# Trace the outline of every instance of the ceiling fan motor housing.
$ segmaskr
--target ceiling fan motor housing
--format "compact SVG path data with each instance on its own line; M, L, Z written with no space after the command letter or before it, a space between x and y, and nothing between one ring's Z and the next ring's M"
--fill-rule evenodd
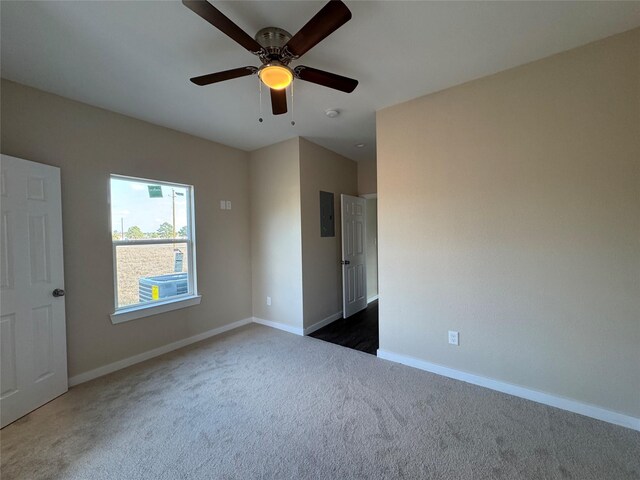
M273 60L278 60L285 64L292 60L285 55L283 55L283 48L288 42L292 38L291 34L283 29L276 27L267 27L258 31L255 36L255 40L262 46L266 54L264 60L270 61Z

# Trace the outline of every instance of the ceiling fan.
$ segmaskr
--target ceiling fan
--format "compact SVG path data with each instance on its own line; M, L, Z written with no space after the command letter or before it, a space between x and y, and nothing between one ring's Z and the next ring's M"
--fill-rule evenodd
M194 77L190 79L194 84L202 86L250 75L257 74L264 85L270 88L273 115L279 115L287 112L286 89L295 78L348 93L352 92L358 84L357 80L321 70L301 65L291 68L289 64L300 57L352 18L351 12L341 0L331 0L293 36L285 30L275 27L267 27L262 29L252 38L215 7L205 0L181 0L184 5L259 58L262 63L261 67L249 66Z

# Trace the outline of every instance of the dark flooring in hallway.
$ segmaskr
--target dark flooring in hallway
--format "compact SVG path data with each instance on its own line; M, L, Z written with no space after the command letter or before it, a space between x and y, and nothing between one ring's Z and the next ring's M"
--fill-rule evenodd
M309 335L312 337L374 355L376 355L379 346L378 325L378 300L372 302L363 310L346 319L339 319Z

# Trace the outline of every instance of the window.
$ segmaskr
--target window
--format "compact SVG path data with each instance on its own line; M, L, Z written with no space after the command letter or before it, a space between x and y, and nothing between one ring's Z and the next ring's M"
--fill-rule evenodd
M195 265L195 229L193 211L193 186L112 175L110 180L111 218L111 227L114 269L115 311L111 318L116 323L199 303L196 286Z

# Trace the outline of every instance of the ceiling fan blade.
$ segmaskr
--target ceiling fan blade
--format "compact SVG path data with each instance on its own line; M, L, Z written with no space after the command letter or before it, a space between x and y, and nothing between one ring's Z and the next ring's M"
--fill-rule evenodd
M278 90L270 89L271 95L272 111L273 115L278 115L285 114L287 111L286 89Z
M202 86L245 76L251 75L256 73L258 69L256 67L249 66L218 72L204 75L191 78L190 81L197 85Z
M215 27L252 53L256 53L262 51L262 46L253 38L245 32L215 7L205 0L182 0L182 3L188 8Z
M286 46L289 52L293 55L297 57L301 56L352 18L351 12L341 0L331 0L306 24L290 39Z
M302 80L321 85L330 88L345 92L346 93L350 93L359 85L357 80L321 70L310 67L303 66L299 66L294 69L295 76Z

